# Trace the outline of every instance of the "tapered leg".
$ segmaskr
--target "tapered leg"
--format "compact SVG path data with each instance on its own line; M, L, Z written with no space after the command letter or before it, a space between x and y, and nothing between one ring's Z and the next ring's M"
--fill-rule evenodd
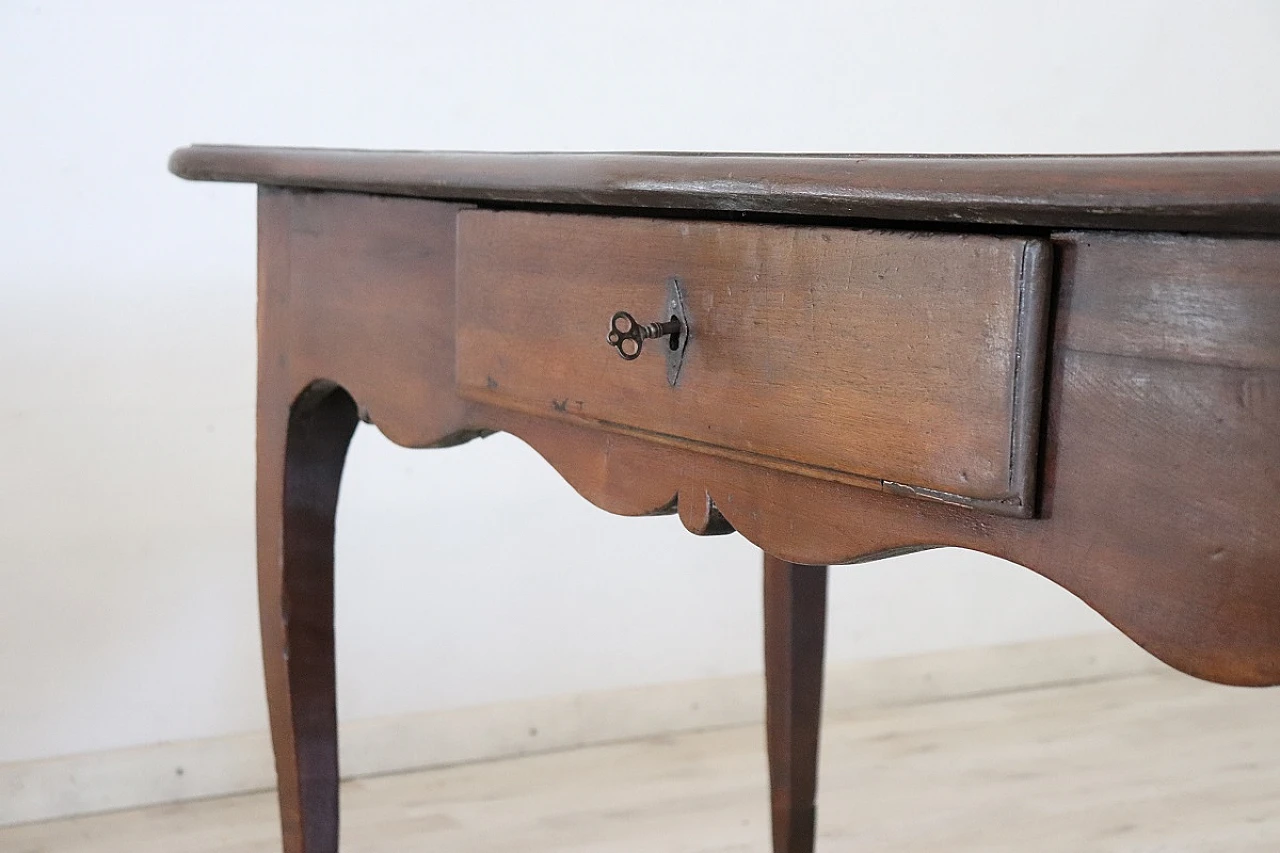
M338 782L333 605L333 557L334 521L340 477L349 441L357 422L357 408L348 393L331 385L316 384L290 405L260 398L258 433L258 556L260 619L271 729L276 761L285 853L336 853L338 842Z
M816 789L825 639L827 567L792 564L764 555L764 614L767 748L770 778L774 853L811 853L814 847Z

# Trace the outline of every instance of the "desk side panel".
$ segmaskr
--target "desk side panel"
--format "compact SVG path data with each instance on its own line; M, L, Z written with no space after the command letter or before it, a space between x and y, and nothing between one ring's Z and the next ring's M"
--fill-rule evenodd
M262 188L259 205L262 258L273 262L262 272L259 297L260 381L272 386L274 395L289 402L313 382L324 380L341 385L359 401L362 418L376 424L393 442L412 447L442 446L467 440L477 432L464 426L469 416L466 405L454 393L454 308L455 224L458 205L413 199Z

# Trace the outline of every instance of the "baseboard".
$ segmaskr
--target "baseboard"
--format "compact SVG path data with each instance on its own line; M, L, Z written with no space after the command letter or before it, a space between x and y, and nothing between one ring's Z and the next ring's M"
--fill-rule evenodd
M758 674L629 689L576 694L473 708L430 712L350 722L341 726L343 774L350 778L520 755L693 730L757 723L763 719L763 681ZM0 765L0 826L89 813L264 790L275 786L268 734L263 732ZM834 715L867 707L935 701L1081 681L1116 678L1159 669L1161 664L1118 634L1105 633L992 647L954 650L900 658L832 663L828 668L825 711Z

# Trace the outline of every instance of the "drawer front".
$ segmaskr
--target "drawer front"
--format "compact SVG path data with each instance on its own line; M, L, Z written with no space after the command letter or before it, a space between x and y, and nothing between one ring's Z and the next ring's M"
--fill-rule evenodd
M473 210L458 214L457 379L462 395L477 401L590 423L799 473L1023 516L1031 514L1051 255L1047 241L1017 237ZM688 336L676 384L668 384L666 341L649 341L635 361L623 360L605 340L613 313L626 310L642 323L666 319L670 280L679 280L686 306Z

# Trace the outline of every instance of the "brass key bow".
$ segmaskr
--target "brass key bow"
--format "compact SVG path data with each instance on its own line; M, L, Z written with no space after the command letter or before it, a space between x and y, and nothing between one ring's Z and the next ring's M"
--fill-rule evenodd
M670 349L675 350L679 348L679 338L683 329L681 321L674 315L668 321L640 324L627 311L618 311L612 316L607 342L616 348L623 359L633 360L641 354L644 340L671 336Z

